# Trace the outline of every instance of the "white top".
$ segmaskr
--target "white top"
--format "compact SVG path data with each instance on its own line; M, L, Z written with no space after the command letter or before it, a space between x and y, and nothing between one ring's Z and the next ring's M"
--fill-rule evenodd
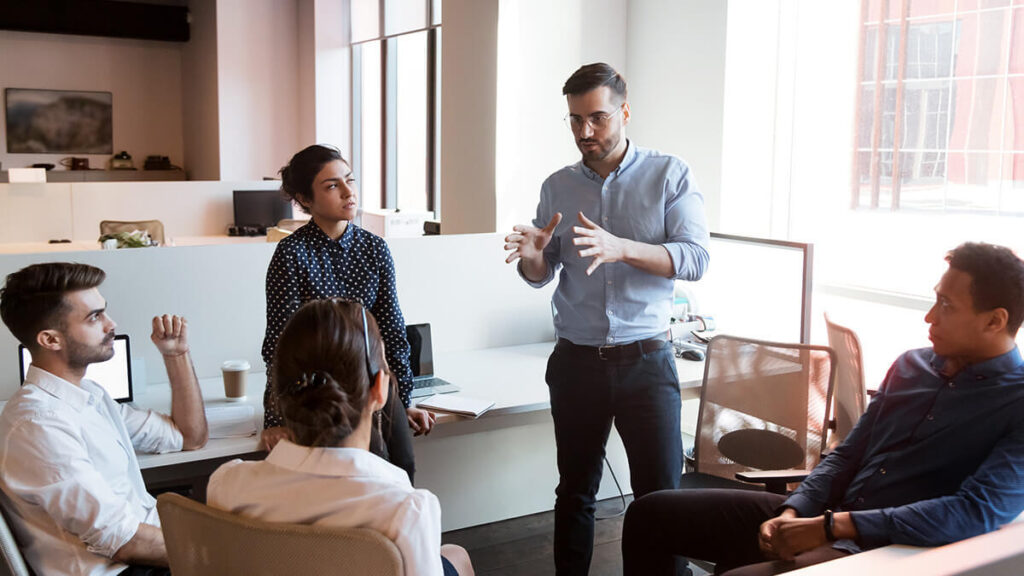
M140 522L160 526L153 499L146 491L134 450L157 452L180 450L183 442L181 434L166 415L114 402L101 386L84 378L79 387L33 365L28 372L24 386L8 401L0 415L0 488L3 494L2 504L26 559L36 574L115 575L127 567L108 558L134 537Z
M208 505L263 521L355 528L368 528L384 535L395 543L403 558L406 576L439 576L443 574L440 555L441 535L440 503L430 491L413 488L404 471L367 451L355 448L313 448L300 446L283 440L277 444L264 461L229 461L211 475L207 490Z

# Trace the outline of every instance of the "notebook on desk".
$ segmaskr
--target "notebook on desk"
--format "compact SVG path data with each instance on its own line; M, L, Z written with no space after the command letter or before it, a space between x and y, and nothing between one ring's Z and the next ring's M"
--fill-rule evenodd
M410 345L410 364L413 374L413 390L410 397L414 398L460 391L459 387L435 376L432 346L431 330L429 323L406 325L407 338Z
M129 336L125 334L115 335L114 344L114 356L105 362L89 364L85 377L101 385L116 402L131 402L133 398L133 387L131 371L130 348ZM20 384L24 383L32 358L31 354L25 346L19 344L19 356Z

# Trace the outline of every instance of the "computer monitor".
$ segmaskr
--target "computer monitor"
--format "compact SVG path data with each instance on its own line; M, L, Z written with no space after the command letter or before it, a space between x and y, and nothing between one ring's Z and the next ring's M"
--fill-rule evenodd
M130 344L128 335L115 335L113 357L105 362L90 364L84 376L102 386L115 401L122 402L129 402L133 400L133 389L131 371ZM24 384L32 357L28 349L24 346L19 344L19 358L20 382Z
M291 201L284 197L280 190L233 190L234 226L246 226L262 228L274 227L281 219L289 219L293 217L293 209Z
M414 378L421 377L430 377L434 376L431 328L429 323L413 324L406 326L407 338L410 345L410 364Z
M717 333L778 342L810 342L813 244L712 233L709 247L710 265L700 281L683 283L694 297L697 313L714 317Z

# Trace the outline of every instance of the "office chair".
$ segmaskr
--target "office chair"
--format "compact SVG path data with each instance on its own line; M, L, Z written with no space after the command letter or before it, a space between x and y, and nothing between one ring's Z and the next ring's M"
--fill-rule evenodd
M0 511L0 556L2 556L2 561L0 561L0 576L31 576L32 572L28 567L23 557L16 541L8 525L5 512Z
M681 478L681 488L740 488L785 493L788 483L801 481L820 460L826 438L832 390L836 372L835 354L830 348L823 346L769 342L723 335L711 339L707 352L691 472Z
M163 493L158 498L158 506L171 572L176 576L210 576L228 574L323 574L373 576L403 576L403 562L400 552L393 542L380 533L366 529L351 529L259 521L213 508L174 493Z
M142 230L148 232L150 238L159 245L164 245L165 241L164 226L160 220L126 221L115 221L105 220L100 222L100 236L122 232L132 232L138 230Z
M827 447L831 449L843 442L866 409L866 393L863 369L862 350L858 337L851 329L832 322L826 313L825 318L828 334L829 345L836 353L838 367L834 398L834 416L830 422L831 431Z

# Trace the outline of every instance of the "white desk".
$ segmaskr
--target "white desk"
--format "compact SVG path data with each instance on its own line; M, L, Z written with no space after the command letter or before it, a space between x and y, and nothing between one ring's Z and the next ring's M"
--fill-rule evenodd
M506 416L539 412L546 413L550 408L549 394L545 380L546 364L554 343L546 343L436 354L435 367L438 376L460 386L462 395L495 401L494 407L477 419L437 412L437 423L442 426L447 423L485 421ZM246 438L212 439L200 450L162 454L138 454L140 468L147 469L259 451L259 435ZM703 375L704 363L676 359L683 400L699 398ZM170 389L165 384L149 387L137 394L136 404L140 407L166 412L170 409ZM249 373L246 402L254 407L257 417L257 428L262 428L263 400L266 378L263 373ZM210 405L225 403L221 378L200 380L205 404Z

